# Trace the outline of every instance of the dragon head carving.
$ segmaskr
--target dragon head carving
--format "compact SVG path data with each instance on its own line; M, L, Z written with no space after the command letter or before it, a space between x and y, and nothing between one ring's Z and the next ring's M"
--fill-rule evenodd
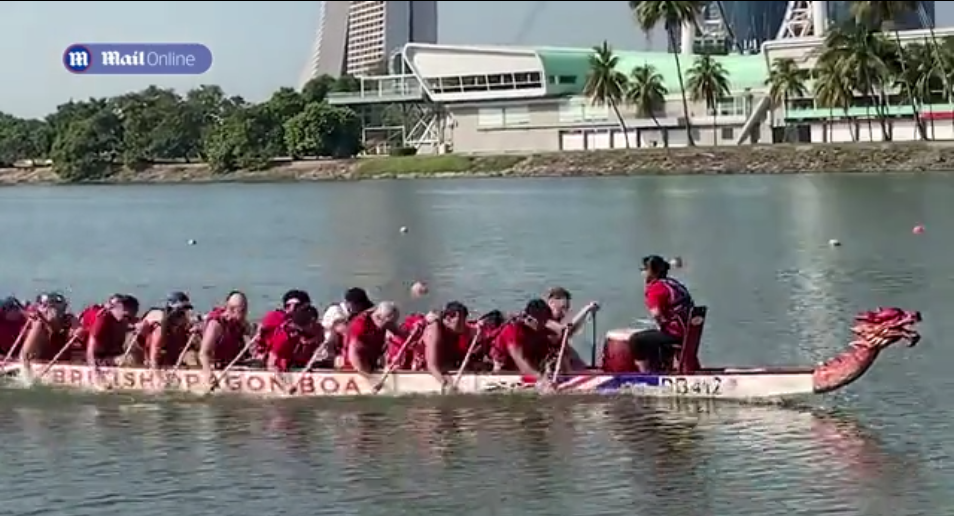
M907 342L908 348L916 345L922 336L915 330L916 324L922 321L921 312L903 310L899 308L889 307L861 313L855 317L855 321L852 327L852 332L858 338L852 345L874 349L878 351L900 341Z

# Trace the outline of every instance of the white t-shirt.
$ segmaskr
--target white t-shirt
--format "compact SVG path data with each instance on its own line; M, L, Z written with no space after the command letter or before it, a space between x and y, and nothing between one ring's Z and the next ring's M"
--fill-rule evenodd
M327 341L335 324L341 321L347 321L349 316L347 308L343 302L339 304L333 305L326 310L322 318L321 323L325 331L325 337Z

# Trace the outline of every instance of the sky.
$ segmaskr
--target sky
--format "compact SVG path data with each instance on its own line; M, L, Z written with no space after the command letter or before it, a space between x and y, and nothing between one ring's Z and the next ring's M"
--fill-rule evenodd
M110 1L0 1L0 20L4 20L0 36L0 48L15 49L5 56L6 77L0 83L0 111L26 117L41 117L69 99L109 96L143 88L151 84L185 90L200 84L220 84L228 92L255 101L263 100L279 86L295 86L310 52L320 2L308 1ZM454 44L477 43L569 46L590 47L605 39L618 48L664 50L663 37L648 38L634 27L623 1L558 2L518 1L439 1L439 42ZM75 42L199 42L211 48L215 61L211 70L202 76L86 76L69 74L60 63L64 48ZM938 26L953 26L953 1L936 2Z

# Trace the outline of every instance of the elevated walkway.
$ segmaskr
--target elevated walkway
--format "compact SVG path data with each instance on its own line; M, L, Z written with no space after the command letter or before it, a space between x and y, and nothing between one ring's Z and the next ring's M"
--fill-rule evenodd
M355 92L339 92L329 93L327 97L329 104L350 106L357 105L410 103L419 103L426 100L426 95L419 80L413 75L394 75L366 77L359 78L359 90Z

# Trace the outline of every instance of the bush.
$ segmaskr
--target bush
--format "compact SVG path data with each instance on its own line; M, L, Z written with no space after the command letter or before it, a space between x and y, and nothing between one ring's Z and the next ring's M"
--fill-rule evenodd
M389 155L394 157L407 156L413 156L417 154L417 148L413 147L397 147L393 148L389 151Z

